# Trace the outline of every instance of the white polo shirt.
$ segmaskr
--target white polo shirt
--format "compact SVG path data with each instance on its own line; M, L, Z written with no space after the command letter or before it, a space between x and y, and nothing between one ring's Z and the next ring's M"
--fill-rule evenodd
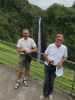
M48 54L48 58L49 58L54 61L54 65L56 65L60 62L63 57L66 58L67 58L67 47L66 46L62 44L58 49L55 44L56 43L51 43L53 44L50 44L47 48L45 52L45 54ZM45 62L46 65L49 65L47 64L49 63Z
M36 44L32 38L28 37L28 39L26 39L22 38L18 40L17 45L16 47L19 48L27 48L31 49L32 48L36 48Z

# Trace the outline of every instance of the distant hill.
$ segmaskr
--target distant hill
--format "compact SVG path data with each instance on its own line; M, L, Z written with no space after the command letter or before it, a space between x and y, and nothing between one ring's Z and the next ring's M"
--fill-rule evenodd
M53 5L46 10L48 11L45 11L36 6L29 4L27 0L0 0L0 39L6 41L16 43L17 41L20 37L21 32L23 28L28 28L30 31L31 35L35 40L37 42L38 25L38 20L40 15L42 17L41 28L41 34L42 42L41 42L43 50L45 49L48 44L54 41L54 36L55 38L56 33L60 32L60 33L64 34L65 40L65 44L68 45L69 51L69 57L73 59L71 60L75 60L75 29L75 8L73 4L73 7L66 7L56 4Z

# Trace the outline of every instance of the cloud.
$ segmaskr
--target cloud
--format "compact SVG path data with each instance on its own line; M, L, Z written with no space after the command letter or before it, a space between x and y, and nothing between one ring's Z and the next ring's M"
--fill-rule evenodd
M43 9L46 9L51 5L55 3L56 3L66 6L72 6L73 4L74 1L75 3L75 0L28 0L29 2L33 4L38 6Z

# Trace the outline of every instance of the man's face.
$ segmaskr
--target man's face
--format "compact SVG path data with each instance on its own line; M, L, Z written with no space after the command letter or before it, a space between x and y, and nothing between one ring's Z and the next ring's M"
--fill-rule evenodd
M29 33L25 32L22 33L22 34L25 39L27 39L29 37Z
M58 37L57 36L55 42L56 46L60 47L63 42L63 37L61 36Z

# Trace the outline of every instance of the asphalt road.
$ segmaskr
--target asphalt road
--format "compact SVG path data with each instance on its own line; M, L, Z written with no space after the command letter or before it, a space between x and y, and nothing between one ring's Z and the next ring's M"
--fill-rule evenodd
M15 90L14 87L16 78L15 73L16 72L12 69L5 67L2 65L0 65L0 100L41 100L39 99L41 92L42 94L42 82L41 82L37 80L31 80L29 83L29 87L24 87L22 84L19 89ZM60 91L55 91L53 97L55 98L52 100L73 100L71 99L70 98L70 97L64 93Z

